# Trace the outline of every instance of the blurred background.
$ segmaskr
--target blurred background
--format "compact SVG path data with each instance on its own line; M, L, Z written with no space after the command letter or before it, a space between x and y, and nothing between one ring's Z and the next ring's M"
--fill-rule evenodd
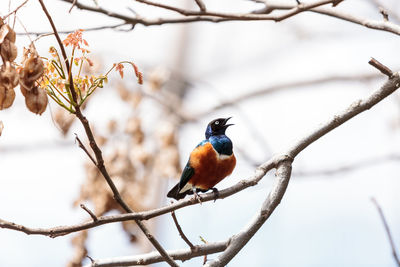
M372 56L396 71L400 69L399 56L400 38L394 34L370 29L338 19L312 13L303 13L278 23L268 21L206 22L128 27L83 32L95 66L84 69L88 73L102 74L115 63L124 60L133 61L144 74L144 85L138 85L133 70L126 65L123 79L114 71L108 83L93 95L84 110L101 145L108 169L123 196L135 210L146 210L170 204L165 194L177 181L192 149L203 139L206 125L214 118L232 116L234 125L226 132L234 144L237 166L232 175L216 186L221 190L253 174L255 167L285 149L356 100L366 96L381 86L387 78L367 63ZM400 96L398 91L367 112L363 113L326 135L299 154L294 162L292 179L281 203L263 227L228 266L396 266L384 228L377 211L370 199L374 197L382 207L396 244L400 249L400 176ZM76 133L82 141L86 141L82 125L51 101L41 117L27 111L21 92L17 91L14 106L0 112L4 128L0 141L0 218L30 227L49 227L79 223L90 218L78 205L83 203L98 215L119 213L110 191L87 157L74 141ZM149 251L153 248L132 223L115 223L98 227L87 232L52 239L44 236L32 236L0 228L0 266L77 266L90 263L85 254L95 259L132 255ZM175 213L187 237L195 244L201 244L200 236L209 242L225 240L242 229L257 211L268 194L274 178L272 171L257 185L225 199L181 209ZM117 24L121 21L96 13L79 10L62 1L44 1L59 31L70 31ZM29 1L9 22L15 25L20 62L22 48L29 46L31 40L51 29L37 1ZM387 0L383 2L354 0L340 3L338 10L372 20L382 21L378 6L385 5L392 22L399 24L400 2ZM188 247L179 236L170 214L145 222L166 249L179 249ZM147 18L168 17L170 13L132 1L97 1L102 8L131 16L138 14ZM205 1L209 10L245 12L263 7L251 1L220 1ZM57 47L54 36L45 36L36 41L35 46L41 56L48 57L51 45ZM0 15L4 16L23 1L0 2ZM195 1L166 1L170 4L195 9ZM184 262L182 266L198 266L202 264L203 256ZM90 5L94 1L81 1Z

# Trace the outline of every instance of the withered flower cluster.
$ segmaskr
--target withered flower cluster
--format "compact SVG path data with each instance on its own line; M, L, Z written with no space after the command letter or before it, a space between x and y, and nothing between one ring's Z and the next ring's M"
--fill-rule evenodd
M8 108L13 104L15 97L15 93L14 88L19 85L22 93L24 95L27 108L32 112L40 115L45 111L48 102L47 95L44 89L38 86L38 80L43 76L44 70L44 64L33 45L30 46L29 49L24 49L24 54L22 64L17 70L15 60L17 56L17 48L15 44L16 39L16 35L13 29L2 21L0 21L0 52L3 63L0 68L0 110Z

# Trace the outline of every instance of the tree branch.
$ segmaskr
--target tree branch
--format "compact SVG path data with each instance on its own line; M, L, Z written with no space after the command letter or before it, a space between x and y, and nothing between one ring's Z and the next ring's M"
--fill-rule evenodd
M88 213L91 217L94 222L96 222L98 219L96 215L88 208L83 204L80 204L80 207Z
M5 15L2 17L1 18L3 21L8 17L13 14L16 14L20 8L21 8L30 0L26 0L19 5L19 6L9 13Z
M389 77L390 78L393 74L393 73L389 68L378 61L376 59L372 58L371 59L368 63L376 68L382 73Z
M204 12L206 11L206 7L202 0L195 0L196 3L200 10L200 11Z
M172 211L171 214L172 217L176 227L179 233L179 234L181 237L190 248L191 249L193 250L194 248L194 246L186 236L182 230L181 226L179 224L174 211Z
M290 179L291 167L291 161L303 150L311 144L326 134L355 116L375 105L395 91L400 85L400 78L399 73L394 73L383 85L381 88L373 93L365 99L356 101L345 110L337 114L325 123L321 125L298 141L285 152L280 155L274 157L260 166L255 170L255 174L248 179L243 180L231 187L220 191L219 198L224 198L240 191L250 186L256 185L265 175L271 168L277 168L277 176L275 184L271 192L269 193L260 210L247 226L238 234L233 236L226 251L221 254L216 260L206 263L210 266L217 266L228 263L241 249L269 217L280 202L284 194ZM0 220L0 227L20 231L29 234L38 234L53 237L94 227L100 225L113 222L131 220L139 221L149 219L178 209L187 206L197 204L196 198L192 197L193 198L181 200L171 205L149 211L137 213L98 217L98 220L72 226L65 226L47 229L34 228L30 228L10 222ZM202 202L214 200L214 193L202 194ZM107 265L96 265L99 266L109 266ZM141 258L140 254L137 258Z
M131 29L127 29L121 30L123 29L116 29L118 28L125 25L131 25L124 22L123 23L119 23L114 25L107 25L95 27L87 28L83 28L82 30L86 32L93 31L98 31L108 29L113 29L119 31L127 31ZM54 32L48 32L45 31L41 32L18 32L15 34L20 35L28 35L43 36L47 36L54 35ZM68 34L73 32L76 30L62 30L58 31L58 34Z
M77 134L74 135L76 136L75 139L78 143L78 145L86 154L93 163L95 165L97 164L95 160L83 144L79 138Z
M262 205L260 210L250 222L237 234L231 237L231 241L225 251L215 259L205 264L206 267L226 266L230 261L247 243L261 227L279 204L285 192L289 182L291 174L291 160L288 160L280 162L277 167L275 184Z
M93 260L93 263L86 265L85 267L95 267L105 266L110 267L123 266L146 265L155 263L159 262L163 262L163 258L155 252L134 256L130 256L118 258L114 258L97 260ZM175 260L179 260L183 261L188 260L194 257L217 253L225 250L229 243L229 240L222 242L216 242L195 246L195 250L189 249L183 249L177 250L167 251L170 256Z
M385 229L390 245L392 252L393 257L397 265L398 266L400 267L400 259L397 253L395 245L392 237L391 232L385 217L381 208L379 204L376 200L375 198L371 198L371 200L375 206L379 214Z
M321 7L330 3L334 6L339 2L335 0L327 1L317 1L313 3L301 4L296 4L277 2L266 0L258 0L266 5L265 8L249 13L226 13L206 11L193 11L170 6L164 4L143 0L136 1L153 6L157 8L165 9L179 13L182 17L172 18L164 18L148 19L137 16L137 17L128 16L107 10L100 7L94 7L77 2L75 6L80 9L103 14L118 19L123 20L125 23L130 24L134 27L138 23L147 26L177 23L186 23L206 21L215 23L229 21L258 21L263 20L281 21L303 12L313 12L333 17L363 26L372 29L390 32L395 34L400 35L400 26L388 21L378 21L361 18L339 11L332 7ZM275 15L271 13L276 10L287 11L286 13ZM74 0L59 0L64 2L73 3Z
M53 238L96 227L100 225L118 222L129 221L133 220L137 221L146 220L180 209L184 207L199 204L193 196L192 198L184 199L174 203L174 204L151 210L148 211L97 217L97 221L91 221L69 226L60 226L49 228L32 228L10 222L0 219L0 228L4 228L19 231L29 235L44 235ZM256 169L255 174L247 179L242 180L236 184L226 189L219 191L218 199L222 199L230 196L248 187L256 185L263 177L266 173L274 167L276 163L286 159L285 157L275 157L261 165ZM214 192L210 193L202 194L202 202L214 201L215 197Z
M291 160L279 162L277 167L275 184L262 206L260 210L256 215L239 234L233 236L230 243L225 251L218 256L218 258L206 264L207 267L224 266L239 252L259 229L272 213L280 202L286 190L291 174ZM355 116L370 108L395 91L400 85L400 78L399 73L394 73L389 79L379 90L375 91L372 95L365 99L356 101L345 110L339 113L303 138L285 152L283 155L287 155L288 159L293 159L302 151L311 144L326 134Z

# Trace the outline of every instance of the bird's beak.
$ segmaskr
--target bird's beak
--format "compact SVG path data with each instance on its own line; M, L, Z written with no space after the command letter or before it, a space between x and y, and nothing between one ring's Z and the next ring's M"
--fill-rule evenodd
M235 124L225 124L229 121L228 120L232 118L233 117L229 117L225 119L224 118L223 126L224 124L224 128L226 128L233 125Z

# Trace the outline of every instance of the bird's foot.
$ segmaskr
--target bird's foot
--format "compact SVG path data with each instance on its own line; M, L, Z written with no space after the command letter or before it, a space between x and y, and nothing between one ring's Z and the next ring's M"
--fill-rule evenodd
M194 199L199 203L202 204L202 200L201 197L197 192L197 190L195 190L193 191L194 195Z
M219 193L218 189L213 187L213 188L210 189L213 191L214 195L214 204L216 201L219 197Z

